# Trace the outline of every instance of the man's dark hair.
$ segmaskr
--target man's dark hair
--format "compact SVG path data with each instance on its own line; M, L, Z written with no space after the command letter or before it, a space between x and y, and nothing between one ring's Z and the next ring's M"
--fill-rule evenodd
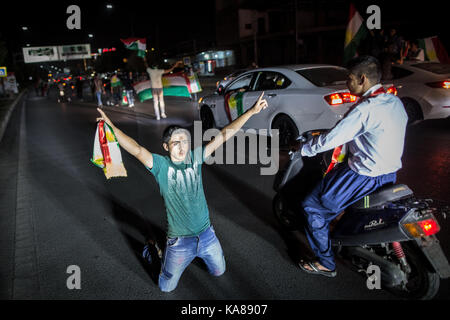
M364 74L370 81L371 83L376 84L380 82L382 74L381 69L380 63L375 57L371 56L361 56L351 60L348 64L347 68L351 74L353 74L359 78Z
M169 125L164 131L162 136L163 142L164 143L168 144L174 132L178 130L183 130L189 133L186 129L180 126L176 125Z
M413 45L416 45L418 48L419 46L419 41L416 39L412 40L410 42L411 45L415 44Z

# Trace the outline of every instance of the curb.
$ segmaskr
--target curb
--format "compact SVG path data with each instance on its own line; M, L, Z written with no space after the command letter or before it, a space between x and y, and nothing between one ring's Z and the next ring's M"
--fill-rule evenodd
M19 95L10 105L7 109L6 113L3 119L0 119L0 142L1 142L5 131L9 122L11 115L17 104L21 99L23 96L27 91L27 89L24 89Z

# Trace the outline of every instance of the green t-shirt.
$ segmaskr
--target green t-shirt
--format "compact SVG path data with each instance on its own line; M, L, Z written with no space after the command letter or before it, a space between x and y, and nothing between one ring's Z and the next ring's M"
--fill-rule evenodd
M161 194L164 200L167 214L168 230L168 237L191 236L196 236L208 228L210 225L209 213L204 193L202 181L201 167L204 161L204 151L203 147L198 147L187 155L187 161L179 162L172 162L169 156L162 156L158 154L153 154L153 169L147 168L154 176L159 186Z

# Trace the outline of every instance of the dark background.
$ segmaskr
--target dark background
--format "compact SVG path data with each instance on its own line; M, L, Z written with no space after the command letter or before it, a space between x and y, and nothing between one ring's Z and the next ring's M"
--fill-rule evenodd
M198 50L214 49L220 45L217 32L223 33L235 25L234 21L224 27L227 17L220 20L216 14L216 4L231 3L235 9L242 8L258 9L277 8L285 10L288 14L294 7L294 0L239 0L153 1L92 1L63 0L61 1L5 1L1 4L2 24L0 31L0 40L7 49L5 63L12 72L25 67L14 64L26 44L33 46L90 43L92 52L97 52L97 48L109 48L114 47L118 49L117 57L118 61L130 54L125 49L119 38L138 37L147 37L147 49L156 48L151 54L160 61L164 58L172 58L193 48L194 39ZM353 2L364 20L370 15L365 12L368 6L374 4L380 6L382 29L396 28L401 36L407 39L423 38L438 35L449 53L450 44L448 34L448 11L445 6L445 2L439 1L414 2L410 1L349 1L345 0L327 1L320 0L314 1L297 0L298 9L313 7L318 12L340 12L331 20L326 20L326 25L347 25L349 4ZM303 55L303 63L330 63L335 64L341 59L333 59L343 54L343 49L319 56L310 48ZM66 13L67 7L75 3L81 7L81 30L67 30L66 21L70 15ZM335 43L343 46L345 34L343 29L331 35ZM260 45L260 55L273 55L272 49ZM292 20L287 17L281 24L290 25ZM106 3L113 4L113 9L106 9ZM24 32L21 26L26 26L30 29ZM91 33L95 38L87 37ZM262 60L260 66L265 66Z

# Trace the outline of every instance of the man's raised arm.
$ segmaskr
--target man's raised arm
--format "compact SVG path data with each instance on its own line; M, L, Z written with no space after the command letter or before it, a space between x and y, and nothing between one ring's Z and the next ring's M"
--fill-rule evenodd
M265 92L262 92L254 106L248 110L243 114L221 130L220 134L214 137L214 140L207 144L205 148L205 158L209 156L218 148L230 138L235 135L250 118L252 116L258 113L263 109L267 108L268 104L266 100L262 99Z
M153 157L151 153L146 149L138 144L135 140L125 134L113 124L109 118L105 114L101 109L97 108L97 109L101 115L101 118L97 118L97 121L103 120L112 128L120 146L128 152L134 156L142 163L149 168L153 168Z
M178 61L169 69L164 70L164 74L170 73L172 71L179 65L183 63L181 60L179 61Z

